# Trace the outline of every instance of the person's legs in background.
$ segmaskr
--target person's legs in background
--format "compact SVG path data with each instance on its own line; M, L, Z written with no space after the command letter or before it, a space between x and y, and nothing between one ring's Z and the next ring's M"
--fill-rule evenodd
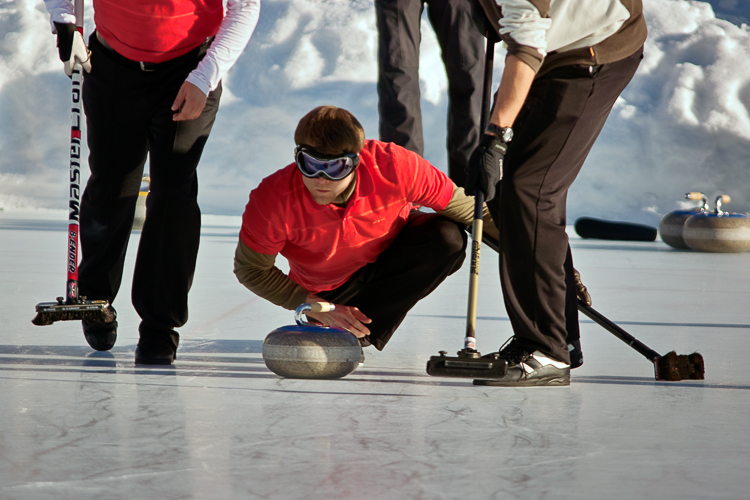
M459 186L464 186L466 169L470 156L479 143L485 45L484 34L480 33L473 18L472 3L464 0L428 0L428 16L441 48L442 57L448 80L448 107L447 130L448 169L449 177Z
M379 35L378 56L379 72L377 88L379 100L379 136L382 141L395 143L422 156L424 151L419 81L419 46L421 38L420 25L423 6L422 0L375 0L377 25Z

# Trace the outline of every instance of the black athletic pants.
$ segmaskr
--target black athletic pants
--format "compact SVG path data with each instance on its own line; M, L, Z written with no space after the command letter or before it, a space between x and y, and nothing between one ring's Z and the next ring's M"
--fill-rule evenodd
M539 350L567 362L569 355L566 344L566 288L572 281L573 264L566 233L566 203L567 193L604 125L615 102L634 74L642 58L642 49L620 61L600 66L569 66L555 69L535 80L524 105L513 126L515 135L505 159L505 177L498 185L498 196L488 203L493 219L497 221L500 232L500 276L505 304L516 338L529 348ZM568 300L567 309L572 309Z
M197 201L197 165L215 118L219 103L221 87L212 92L200 117L190 121L173 122L171 107L180 87L205 53L193 54L179 58L154 71L145 72L101 44L93 33L89 41L92 56L92 72L84 75L83 93L91 174L82 198L80 219L82 258L79 273L80 294L92 299L114 300L121 284L124 261L145 161L149 156L150 192L147 198L147 216L142 231L135 266L132 289L133 304L141 319L140 338L178 340L172 330L185 324L188 318L188 294L193 278L199 243L201 216Z
M405 317L418 301L430 294L443 281L461 267L465 257L467 235L459 224L437 214L413 211L404 227L390 246L372 263L360 269L344 284L333 290L316 294L327 301L358 308L373 321L367 327L372 333L366 338L381 351Z
M479 32L472 19L472 2L465 0L375 0L379 43L378 55L379 69L378 89L380 122L379 133L382 141L395 143L423 156L424 148L419 81L419 63L420 23L424 4L428 4L428 16L439 42L448 81L448 132L447 143L449 176L459 187L465 184L465 170L470 156L478 143L483 79L484 35ZM432 79L434 75L422 75Z

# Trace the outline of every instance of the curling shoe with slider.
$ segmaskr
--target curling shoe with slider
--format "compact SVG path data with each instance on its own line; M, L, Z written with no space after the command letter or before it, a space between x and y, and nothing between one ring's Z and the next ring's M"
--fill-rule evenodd
M84 319L82 323L83 332L86 340L90 347L98 351L108 351L112 349L115 344L117 337L117 330L118 324L115 318L112 322L102 323L89 322ZM108 306L114 317L116 318L116 311L112 306Z
M508 366L507 373L504 378L495 380L475 379L474 385L509 387L556 386L570 386L570 365L550 357L537 350L529 353L516 348L512 345L500 351L500 357L506 359Z

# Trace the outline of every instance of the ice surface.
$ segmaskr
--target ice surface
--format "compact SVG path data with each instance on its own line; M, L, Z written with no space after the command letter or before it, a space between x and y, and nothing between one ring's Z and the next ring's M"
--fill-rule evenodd
M576 265L593 296L594 307L661 354L701 352L706 359L706 381L655 382L651 362L586 318L581 319L585 365L574 371L569 388L509 389L473 386L469 380L430 378L425 373L426 360L440 350L459 350L464 330L468 285L467 264L411 312L382 353L367 347L365 365L341 380L281 380L265 368L260 353L264 336L278 326L292 323L292 314L256 298L236 282L231 270L239 218L205 217L198 266L190 301L190 322L181 330L182 342L174 368L135 368L133 358L138 320L129 302L129 285L138 233L132 234L122 291L116 302L120 327L118 342L111 353L96 353L87 346L77 322L38 327L31 325L35 303L52 300L64 290L65 215L61 212L0 212L0 470L0 496L3 500L175 498L216 499L397 499L545 498L550 499L745 499L750 488L750 376L744 363L750 356L750 254L706 254L673 250L663 244L571 239ZM512 333L500 299L496 261L490 249L482 249L477 348L486 353L497 348Z

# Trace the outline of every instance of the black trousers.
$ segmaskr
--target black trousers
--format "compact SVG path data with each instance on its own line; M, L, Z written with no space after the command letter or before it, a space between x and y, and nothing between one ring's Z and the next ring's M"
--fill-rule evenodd
M381 141L396 143L423 156L424 148L419 81L419 64L420 22L424 4L428 4L428 16L439 42L448 81L448 133L447 142L449 177L460 186L465 185L465 171L469 158L479 141L484 49L484 38L472 21L472 2L465 0L375 0L379 43L378 53L379 71L378 88L380 121L379 132Z
M566 205L567 193L604 125L613 105L634 74L642 58L642 49L629 57L617 62L600 66L569 66L556 69L536 79L514 126L515 137L508 150L505 163L505 177L498 185L498 196L488 203L493 219L497 221L500 232L500 276L505 304L516 338L530 349L538 349L563 361L570 361L566 343L566 321L570 321L571 300L566 298L566 289L572 281L573 264L566 233Z
M430 294L443 281L461 267L465 257L467 235L459 224L437 214L413 211L405 226L390 246L378 256L376 261L361 268L344 284L333 290L316 294L330 302L357 307L373 321L367 326L372 333L367 338L378 350L382 350L405 317L418 301Z
M179 89L190 72L197 66L202 54L180 58L174 63L148 73L125 63L121 57L102 45L93 33L89 41L92 56L92 71L84 76L83 93L91 174L82 197L80 222L82 255L79 276L80 293L90 298L114 301L121 284L124 260L145 162L149 157L150 192L147 198L147 216L142 231L135 266L132 290L133 304L141 319L140 337L174 337L172 329L184 325L188 318L187 298L193 277L199 244L201 216L197 201L198 186L196 168L218 111L221 87L212 92L200 117L189 121L173 122L171 107Z

